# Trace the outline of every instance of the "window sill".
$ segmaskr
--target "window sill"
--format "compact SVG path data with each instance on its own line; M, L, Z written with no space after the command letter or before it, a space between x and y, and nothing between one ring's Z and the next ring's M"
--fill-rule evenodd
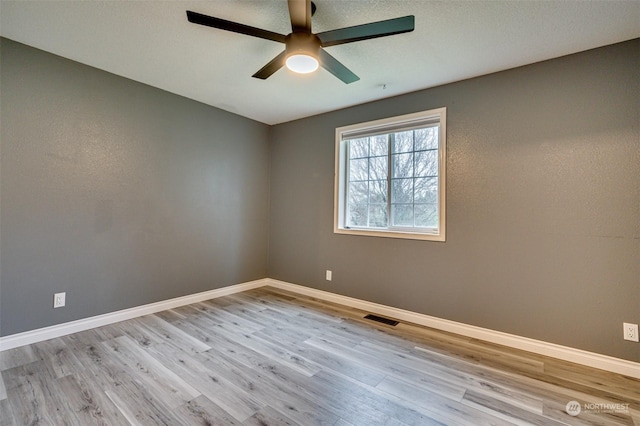
M375 237L392 238L405 239L429 241L445 242L445 236L443 233L439 234L428 233L402 232L395 230L371 230L348 228L350 229L342 228L334 228L334 233L339 234L364 236Z

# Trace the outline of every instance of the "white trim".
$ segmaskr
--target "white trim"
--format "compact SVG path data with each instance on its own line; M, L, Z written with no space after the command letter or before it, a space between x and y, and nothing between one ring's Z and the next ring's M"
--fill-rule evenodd
M266 279L267 285L277 288L355 308L409 322L449 332L543 355L624 375L640 379L640 363L569 347L484 328L435 317L337 294L272 279Z
M261 287L267 284L265 279L248 282L167 300L82 319L11 335L0 337L0 352L22 346L91 329L142 316L186 305L245 291Z
M445 242L445 236L441 234L430 233L426 232L409 232L411 231L402 232L392 229L376 229L376 230L360 228L343 228L335 226L334 229L334 233L339 234L366 236L372 237L393 238L420 240L441 242Z
M22 346L146 315L186 305L266 286L277 288L405 321L486 341L612 372L640 379L640 363L528 338L435 317L363 300L311 288L273 279L266 278L167 300L65 323L12 335L0 337L0 352Z

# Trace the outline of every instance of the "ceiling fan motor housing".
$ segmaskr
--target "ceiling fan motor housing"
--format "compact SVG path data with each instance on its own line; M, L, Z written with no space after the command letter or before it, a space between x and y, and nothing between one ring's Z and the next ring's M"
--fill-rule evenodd
M311 56L317 59L319 57L319 53L321 46L321 42L317 35L306 32L294 32L286 36L286 57L298 54Z

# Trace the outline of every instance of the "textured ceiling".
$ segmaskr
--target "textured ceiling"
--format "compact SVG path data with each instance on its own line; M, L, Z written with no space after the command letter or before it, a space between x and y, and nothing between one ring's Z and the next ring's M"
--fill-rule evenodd
M0 34L7 38L269 124L273 124L536 62L630 39L640 37L640 1L537 1L315 0L317 11L313 18L313 31L317 32L412 14L416 16L416 30L410 33L327 48L329 52L359 76L361 81L346 85L324 70L302 77L283 68L265 81L250 77L283 49L283 44L191 24L186 21L185 10L190 10L286 34L290 32L286 0L138 1L66 1L0 0Z

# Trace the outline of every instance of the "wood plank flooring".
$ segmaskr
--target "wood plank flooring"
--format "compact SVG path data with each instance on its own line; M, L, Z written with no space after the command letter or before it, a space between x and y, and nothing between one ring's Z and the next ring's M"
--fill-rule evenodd
M640 426L640 380L577 365L407 323L390 326L364 319L365 312L266 287L22 347L0 353L0 425L369 425L627 425ZM576 417L565 413L568 402L577 400L582 410Z

